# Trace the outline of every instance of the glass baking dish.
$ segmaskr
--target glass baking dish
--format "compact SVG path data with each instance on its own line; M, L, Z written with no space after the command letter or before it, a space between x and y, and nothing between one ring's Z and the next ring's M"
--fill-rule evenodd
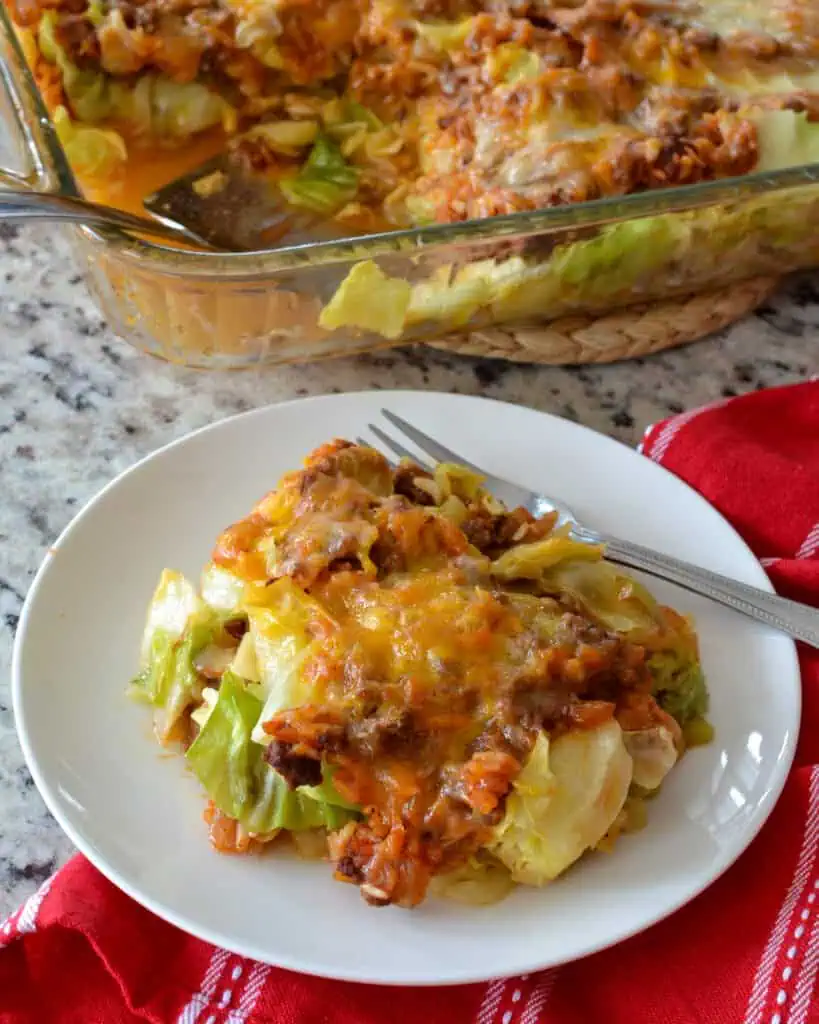
M796 168L468 222L287 247L263 253L219 254L174 249L112 230L66 228L90 288L113 329L139 349L172 362L203 368L237 369L261 363L287 363L350 354L498 325L527 324L572 314L605 312L617 307L712 289L752 276L774 274L819 264L819 163ZM4 87L0 114L13 134L3 142L1 180L6 186L80 194L5 9L0 7L0 49Z

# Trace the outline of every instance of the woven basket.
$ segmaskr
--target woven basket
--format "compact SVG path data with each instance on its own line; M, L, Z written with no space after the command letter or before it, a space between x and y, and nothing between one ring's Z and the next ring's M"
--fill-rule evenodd
M515 328L492 328L462 335L456 335L425 343L435 348L468 355L496 358L520 362L558 365L604 363L634 358L696 341L737 321L760 305L774 291L779 279L775 277L758 277L717 290L679 298L633 306L607 314L566 316L540 325Z

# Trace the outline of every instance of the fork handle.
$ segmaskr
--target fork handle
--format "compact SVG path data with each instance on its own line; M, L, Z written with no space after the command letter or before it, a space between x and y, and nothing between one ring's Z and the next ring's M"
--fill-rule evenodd
M572 530L578 540L605 545L605 556L609 561L648 573L711 599L787 634L815 648L819 648L819 610L793 600L787 599L631 542L582 528Z

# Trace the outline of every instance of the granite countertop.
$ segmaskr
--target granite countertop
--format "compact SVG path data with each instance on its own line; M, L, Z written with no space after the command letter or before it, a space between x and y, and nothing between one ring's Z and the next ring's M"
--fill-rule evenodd
M9 668L13 635L25 593L45 551L84 502L122 470L152 450L200 426L256 406L298 396L373 388L415 388L481 394L518 402L576 420L634 445L650 422L724 396L804 379L817 370L816 344L819 327L819 275L793 279L759 312L709 341L645 360L599 368L536 368L459 357L418 349L247 374L209 374L172 367L137 353L108 330L84 288L65 244L46 230L20 232L0 224L0 463L3 467L3 497L0 501L0 920L71 854L72 848L46 810L28 773L15 735L9 695Z

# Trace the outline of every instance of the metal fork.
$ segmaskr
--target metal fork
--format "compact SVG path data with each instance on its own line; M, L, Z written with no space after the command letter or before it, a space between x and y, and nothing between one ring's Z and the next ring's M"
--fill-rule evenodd
M408 458L428 471L438 462L453 462L466 466L482 476L488 490L509 508L521 506L536 516L557 512L557 524L568 526L572 537L581 542L604 545L606 557L609 561L641 571L676 584L783 632L819 649L819 611L801 603L778 596L640 545L592 530L578 522L572 510L564 503L550 496L533 492L487 472L388 410L381 409L385 419L434 461L431 466L375 424L369 424L369 429L380 443L400 458ZM371 445L368 441L358 438L358 444Z

